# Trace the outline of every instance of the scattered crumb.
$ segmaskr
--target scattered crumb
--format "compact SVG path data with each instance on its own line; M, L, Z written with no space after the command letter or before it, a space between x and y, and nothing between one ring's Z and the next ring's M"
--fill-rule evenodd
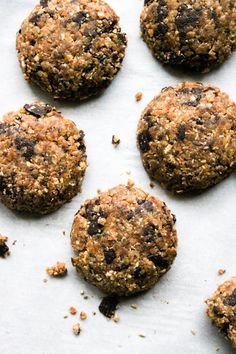
M86 300L89 298L86 294L84 297L85 301Z
M144 338L146 337L146 335L142 333L141 334L140 332L139 337Z
M62 230L64 231L62 232L64 237L66 235L66 231Z
M77 312L76 308L72 306L69 308L69 311L71 315L75 315Z
M126 171L127 176L128 175L131 175L131 171Z
M120 138L118 136L114 135L112 137L112 144L116 146L118 146L120 143Z
M57 262L55 266L50 267L49 266L46 270L49 275L53 277L62 277L66 275L67 273L67 269L65 263L61 262Z
M150 187L153 188L155 187L155 184L152 182L150 182Z
M64 315L64 317L62 318L67 319L68 317L68 315Z
M86 320L87 318L87 314L85 312L81 311L80 314L80 319L82 320Z
M96 315L96 311L94 311L91 313L95 316Z
M220 350L220 348L217 348L216 351L219 352Z
M74 334L77 335L79 335L81 331L81 328L79 323L78 323L74 325L72 329Z
M43 280L44 283L47 283L48 281L47 277L46 279L45 277Z
M10 255L10 254L9 248L6 243L8 239L7 237L3 236L0 233L0 257L5 258L5 257Z
M99 194L101 193L101 189L99 187L97 190L98 195Z
M81 289L80 294L83 296L85 294L83 289L82 291Z
M194 337L196 334L197 333L193 330L191 330L191 333Z
M226 270L224 269L219 269L218 271L218 275L222 275L226 273Z
M131 304L131 308L133 309L137 309L137 305L135 304Z
M12 244L13 245L15 245L17 241L18 240L14 240Z
M127 186L131 188L131 187L135 186L133 185L135 184L133 180L129 179L127 183Z
M143 96L143 93L141 92L137 92L135 96L135 98L137 102L141 100Z
M118 322L120 321L120 316L116 314L113 316L113 321L117 323Z

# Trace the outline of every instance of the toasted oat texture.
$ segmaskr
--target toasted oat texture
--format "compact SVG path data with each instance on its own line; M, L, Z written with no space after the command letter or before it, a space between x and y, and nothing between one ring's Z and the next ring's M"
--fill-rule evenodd
M81 276L108 294L126 296L146 290L152 287L164 273L168 271L176 256L177 238L176 231L174 227L175 218L163 202L138 188L120 185L100 194L97 198L85 201L75 217L71 233L72 248L79 253L72 262Z
M180 193L201 190L216 184L226 177L232 170L236 162L236 106L225 93L210 85L189 82L180 84L175 87L170 87L163 89L160 95L154 98L144 111L138 124L137 137L139 147L144 166L151 177L173 192Z
M83 131L79 130L72 121L64 118L55 108L41 102L35 102L31 104L27 104L17 112L11 112L5 115L0 123L0 200L8 207L13 210L44 214L54 211L65 203L69 201L81 190L81 186L87 165Z
M212 297L207 300L207 314L223 335L227 339L231 341L234 348L236 348L236 277L232 277L232 278L220 285L215 293Z
M206 72L224 62L236 48L236 2L231 0L200 0L196 1L188 0L145 0L145 4L141 16L141 30L143 38L157 59L164 63L175 65L184 65L199 71Z
M41 0L29 16L23 23L17 37L17 47L18 55L25 79L39 85L44 91L48 91L55 99L75 99L82 100L99 93L110 84L121 67L127 43L126 35L122 33L119 24L119 18L107 3L101 0Z

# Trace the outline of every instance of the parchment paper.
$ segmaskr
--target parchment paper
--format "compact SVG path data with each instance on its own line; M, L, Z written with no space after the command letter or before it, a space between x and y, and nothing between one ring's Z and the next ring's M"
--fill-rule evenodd
M172 197L158 185L152 190L149 185L150 181L142 166L135 140L136 125L142 111L147 104L163 87L173 85L184 80L195 80L213 84L228 92L236 101L236 54L219 69L207 75L201 76L185 74L179 71L164 67L155 60L139 36L139 17L144 0L110 0L110 3L121 17L122 29L128 33L129 43L123 67L113 83L102 96L81 104L65 104L55 103L65 116L75 121L85 131L89 166L83 186L83 192L54 214L40 218L27 217L12 212L0 204L0 233L8 236L12 255L4 260L0 259L0 354L98 354L118 353L127 354L151 353L164 354L214 354L219 347L219 353L229 354L236 353L227 342L219 335L206 316L204 300L213 293L217 285L236 273L235 262L236 232L236 187L235 174L215 187L198 196L181 198ZM117 184L127 182L128 178L133 179L138 186L158 196L165 201L177 217L177 227L179 238L178 256L172 268L151 291L123 302L119 311L120 323L109 321L98 312L97 308L102 297L101 293L81 280L71 265L72 251L68 240L73 216L85 198L94 196L98 188L104 190ZM15 48L15 35L21 23L35 5L35 0L0 0L0 98L0 116L37 98L53 103L50 97L25 82L18 64ZM43 282L46 267L52 265L58 261L66 261L69 271L66 279L49 279L47 283ZM70 305L88 313L88 320L81 322L82 330L80 336L75 337L72 332L72 325L78 322L78 315L64 319ZM110 144L113 133L121 137L121 145L116 149ZM134 94L141 90L144 95L141 102L135 103ZM226 274L220 277L216 274L219 268L226 268ZM82 289L90 298L86 300L79 294ZM136 311L129 306L133 303L138 304ZM140 333L146 334L145 338L138 337ZM97 310L97 316L92 315L93 310Z

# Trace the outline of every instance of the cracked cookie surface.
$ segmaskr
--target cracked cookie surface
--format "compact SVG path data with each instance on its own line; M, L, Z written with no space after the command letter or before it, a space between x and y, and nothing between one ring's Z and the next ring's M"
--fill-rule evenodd
M144 8L141 15L141 29L143 38L157 59L164 63L174 65L184 65L199 71L206 72L224 62L236 48L236 5L234 1L230 0L221 1L219 0L200 0L196 1L190 0L145 0Z
M207 300L207 314L223 335L227 339L231 341L232 345L236 348L236 277L232 277L232 278L220 285L215 293L212 297Z
M202 190L216 184L229 175L236 163L236 106L226 93L222 92L217 88L210 85L205 85L198 83L185 82L173 87L164 88L158 96L154 98L144 111L139 122L137 132L137 141L144 166L150 177L159 182L165 187L173 192L180 193Z
M124 57L127 43L126 35L121 32L118 17L108 4L101 0L41 0L40 4L36 6L29 16L23 23L17 37L17 45L18 56L25 78L41 87L44 91L48 91L55 99L74 99L82 100L99 93L109 85L119 70Z
M71 237L72 246L77 255L72 261L77 270L83 278L107 293L125 296L147 290L156 284L159 278L168 271L176 256L177 236L174 225L175 218L165 204L157 198L135 187L120 185L100 194L96 198L85 201L76 215L72 226Z
M79 130L73 122L64 118L54 107L39 101L37 101L31 104L27 104L17 112L11 112L5 115L0 123L0 200L8 207L13 210L44 214L54 211L64 204L72 199L80 190L87 164L86 159L86 151L84 143L84 135L83 131Z

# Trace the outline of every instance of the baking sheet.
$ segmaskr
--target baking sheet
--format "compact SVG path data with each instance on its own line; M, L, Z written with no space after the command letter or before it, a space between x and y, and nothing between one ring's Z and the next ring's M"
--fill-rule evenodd
M122 353L137 354L142 353L173 354L214 354L219 347L219 353L229 354L236 353L225 340L219 336L206 317L204 300L213 293L217 285L236 273L235 266L236 226L236 187L235 174L217 186L196 197L172 197L158 185L152 190L149 185L150 181L141 164L135 141L135 132L138 119L145 106L163 87L173 85L183 80L195 80L213 84L226 91L236 100L236 54L218 70L203 76L189 75L160 65L152 56L139 36L139 17L144 0L110 0L109 2L121 17L122 29L128 33L129 43L123 68L113 83L102 96L81 104L55 104L65 116L73 120L85 131L89 166L83 186L83 192L54 214L40 218L19 215L0 205L0 233L8 236L12 253L10 257L0 261L0 354L13 354ZM72 255L69 236L73 216L85 198L94 196L98 187L103 190L118 184L127 182L128 178L133 179L138 186L158 196L165 201L177 217L177 227L179 238L178 256L172 268L151 291L123 302L118 312L121 318L119 323L107 320L97 310L103 294L80 279L71 265L70 259ZM1 0L0 5L1 20L0 25L0 91L1 95L0 114L14 110L36 98L51 102L50 98L39 90L28 85L24 80L17 61L15 49L15 34L23 20L35 5L35 0ZM69 273L65 279L49 279L48 283L43 282L46 267L54 264L58 260L67 262ZM88 319L81 323L83 331L77 338L72 333L71 326L78 321L78 316L63 318L71 305L88 313ZM121 145L116 149L110 144L113 133L121 138ZM134 94L141 90L144 95L141 102L135 103ZM220 277L216 274L219 268L226 268L226 274ZM81 289L90 297L86 301L80 294ZM136 311L129 306L133 303L137 304ZM91 315L94 309L98 312L96 316ZM138 337L142 332L146 338Z

